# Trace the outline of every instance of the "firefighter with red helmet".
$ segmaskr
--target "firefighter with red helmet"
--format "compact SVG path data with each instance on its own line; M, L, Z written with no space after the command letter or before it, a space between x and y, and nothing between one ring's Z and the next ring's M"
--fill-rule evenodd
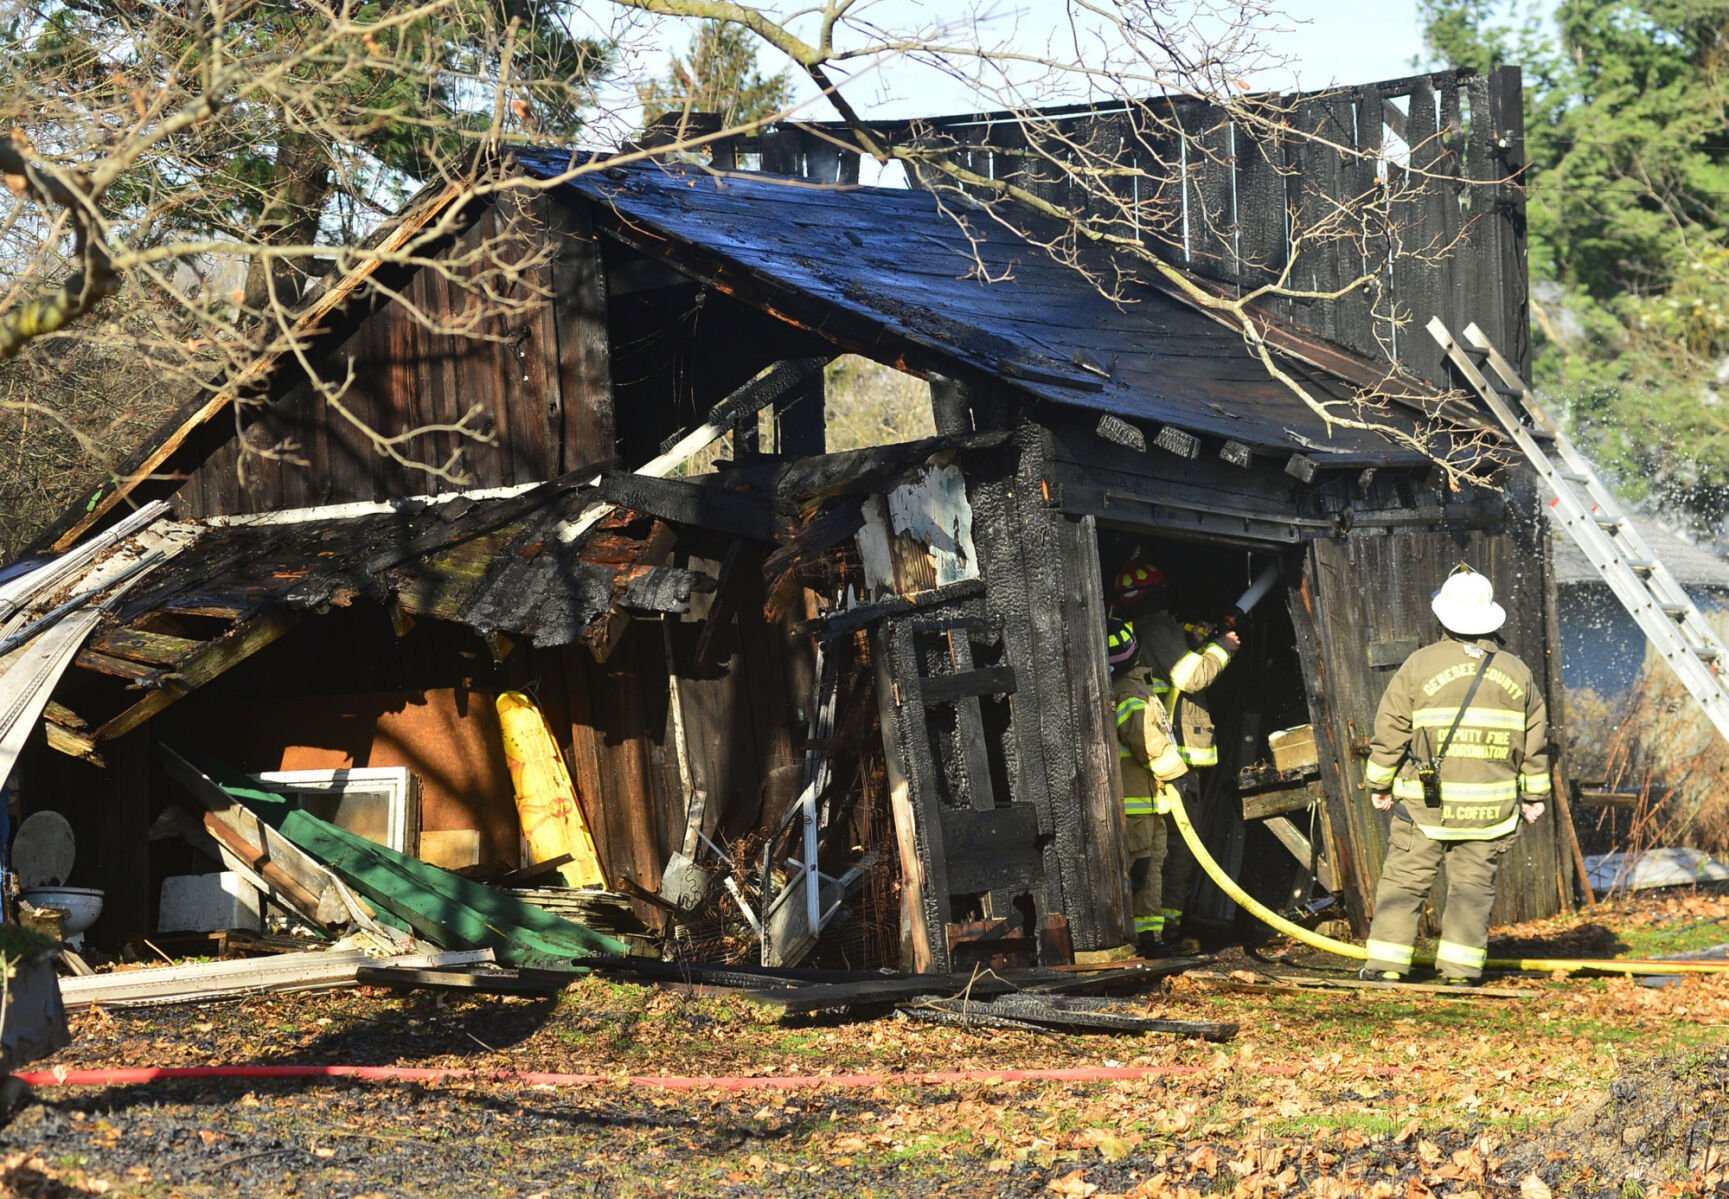
M1184 775L1188 768L1177 749L1168 711L1153 688L1158 681L1138 660L1138 645L1132 624L1114 616L1108 623L1107 649L1119 746L1121 797L1125 813L1136 946L1144 954L1158 954L1163 949L1162 873L1167 850L1166 818L1173 782Z
M1240 636L1233 630L1210 635L1192 633L1170 612L1170 588L1163 571L1137 554L1119 572L1112 585L1113 612L1134 624L1139 662L1148 672L1150 689L1167 712L1177 752L1188 771L1176 785L1190 811L1201 793L1195 772L1218 764L1214 725L1202 693L1218 678L1240 646ZM1197 863L1173 825L1162 880L1162 935L1175 940Z

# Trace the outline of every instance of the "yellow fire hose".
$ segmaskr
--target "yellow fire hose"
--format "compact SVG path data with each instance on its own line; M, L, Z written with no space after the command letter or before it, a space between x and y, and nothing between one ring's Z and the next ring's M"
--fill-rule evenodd
M1366 948L1320 935L1285 918L1255 900L1234 881L1209 854L1189 818L1180 795L1174 787L1169 789L1170 813L1186 843L1203 869L1230 898L1268 925L1286 935L1322 951L1357 960L1367 960ZM1632 975L1714 974L1729 972L1729 961L1663 961L1607 959L1490 959L1485 965L1498 969L1549 973L1557 971L1572 972L1587 970ZM1419 955L1416 964L1433 965L1433 955Z

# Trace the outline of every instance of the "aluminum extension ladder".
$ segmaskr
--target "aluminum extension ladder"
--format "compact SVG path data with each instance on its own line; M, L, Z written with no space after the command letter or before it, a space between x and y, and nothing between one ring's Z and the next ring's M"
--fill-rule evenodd
M1544 413L1518 373L1474 323L1464 328L1465 345L1455 340L1438 316L1426 326L1458 373L1480 397L1552 494L1551 513L1576 543L1725 739L1729 741L1729 686L1720 670L1729 653L1692 601L1617 504L1586 459Z

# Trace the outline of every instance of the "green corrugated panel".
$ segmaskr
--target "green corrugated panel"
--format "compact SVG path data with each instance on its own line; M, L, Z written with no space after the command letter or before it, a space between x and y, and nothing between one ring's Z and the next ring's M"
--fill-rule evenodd
M280 832L333 870L374 905L404 921L414 933L444 948L492 948L503 965L572 969L572 959L590 955L624 955L630 951L623 943L542 909L350 833L303 810L295 810L283 821Z

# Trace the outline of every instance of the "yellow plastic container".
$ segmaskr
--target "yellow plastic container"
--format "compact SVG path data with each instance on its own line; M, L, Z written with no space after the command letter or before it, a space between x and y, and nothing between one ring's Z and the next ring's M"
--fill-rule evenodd
M558 870L567 885L574 887L604 887L605 877L570 775L541 711L529 696L514 691L501 694L496 701L504 748L512 780L520 823L535 861L546 861L568 852L573 859Z

